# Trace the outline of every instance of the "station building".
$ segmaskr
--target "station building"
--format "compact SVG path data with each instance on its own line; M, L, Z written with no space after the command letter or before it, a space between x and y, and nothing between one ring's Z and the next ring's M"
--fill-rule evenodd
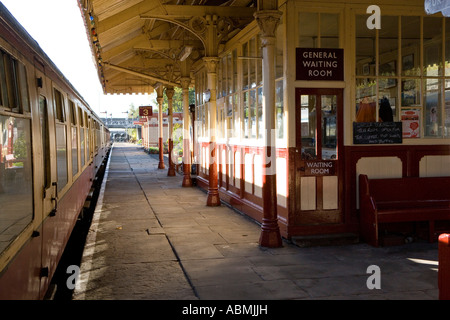
M440 13L426 14L424 0L345 0L311 1L289 0L227 0L178 0L158 1L144 0L122 1L79 0L105 93L158 92L158 102L177 85L184 90L184 186L192 186L190 165L197 165L197 184L208 192L207 206L216 206L223 201L262 223L261 245L280 246L280 238L348 233L359 234L360 225L358 191L358 175L366 174L371 178L450 176L450 21ZM187 93L189 87L195 87L195 107L189 108Z

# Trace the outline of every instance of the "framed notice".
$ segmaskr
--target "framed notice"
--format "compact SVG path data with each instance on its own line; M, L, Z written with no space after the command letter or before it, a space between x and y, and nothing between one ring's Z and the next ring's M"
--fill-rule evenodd
M420 136L420 109L405 109L401 110L401 116L402 126L403 138L419 138Z
M153 114L153 107L151 106L140 106L139 109L139 116L142 117L152 116Z
M340 81L344 80L344 54L343 49L335 48L337 49L325 48L296 48L296 80L323 80Z

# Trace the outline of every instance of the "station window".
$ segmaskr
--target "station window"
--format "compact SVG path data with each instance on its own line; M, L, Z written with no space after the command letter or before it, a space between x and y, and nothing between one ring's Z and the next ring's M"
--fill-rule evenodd
M25 65L7 53L0 50L0 101L2 106L8 111L20 113L26 112L30 112L30 105L26 69Z
M367 15L356 15L356 37L355 41L356 53L356 72L355 121L360 122L391 121L403 121L403 138L450 138L450 84L450 28L442 17L400 16L382 16L381 21L383 28L370 30L366 26Z
M339 14L331 13L320 13L300 12L298 17L299 25L299 32L298 47L309 48L339 48Z
M242 51L243 83L242 82L243 94L243 130L245 138L262 138L262 57L260 38L258 34L247 42L243 44Z

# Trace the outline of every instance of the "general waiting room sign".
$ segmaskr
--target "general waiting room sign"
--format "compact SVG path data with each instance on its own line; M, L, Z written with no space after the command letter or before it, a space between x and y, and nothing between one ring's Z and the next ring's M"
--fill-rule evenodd
M296 80L320 80L325 81L329 80L336 81L342 81L344 72L343 63L344 65L343 53L343 49L309 48L296 48Z

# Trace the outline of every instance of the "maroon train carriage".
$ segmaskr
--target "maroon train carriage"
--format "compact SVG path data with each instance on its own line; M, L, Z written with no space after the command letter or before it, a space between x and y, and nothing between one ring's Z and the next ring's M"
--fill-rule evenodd
M98 171L106 161L110 145L110 133L98 117L37 44L0 2L0 299L42 299L45 295L73 228L82 210Z

